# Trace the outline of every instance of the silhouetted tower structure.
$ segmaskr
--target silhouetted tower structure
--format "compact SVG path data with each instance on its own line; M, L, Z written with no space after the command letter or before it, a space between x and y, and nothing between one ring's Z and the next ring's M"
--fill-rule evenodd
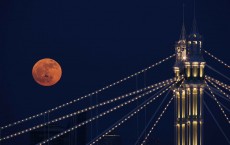
M185 77L181 84L174 88L174 92L176 97L175 100L175 145L203 145L203 91L205 86L204 79L204 72L205 62L202 55L202 38L197 29L195 16L194 15L193 26L192 31L188 37L186 36L184 23L183 23L181 36L179 41L175 44L176 57L176 61L174 66L175 80L181 80L182 77Z

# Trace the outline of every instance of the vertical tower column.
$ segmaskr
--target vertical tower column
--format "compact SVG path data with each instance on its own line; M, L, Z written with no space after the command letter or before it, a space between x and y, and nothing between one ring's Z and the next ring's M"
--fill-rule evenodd
M194 43L188 43L188 48L192 53L188 52L187 59L180 62L183 63L183 68L178 65L174 65L174 68L175 76L178 77L178 72L177 74L175 70L179 68L181 74L183 75L185 79L182 84L174 89L174 93L176 93L175 106L175 133L176 135L175 140L175 145L203 145L203 101L204 79L204 71L205 63L201 54L194 49L200 49L197 44L197 40L198 35L191 35ZM191 40L187 42L192 42Z
M177 137L176 138L176 145L187 145L188 133L187 120L188 112L188 97L186 97L186 90L183 86L179 88L178 88L175 90L176 96L175 102L176 106L175 110L176 114L175 120L176 130L175 132Z
M203 145L203 139L202 141L203 135L203 85L191 84L185 84L179 88L174 89L175 97L176 95L175 102L175 124L176 128L175 129L175 133L176 145Z

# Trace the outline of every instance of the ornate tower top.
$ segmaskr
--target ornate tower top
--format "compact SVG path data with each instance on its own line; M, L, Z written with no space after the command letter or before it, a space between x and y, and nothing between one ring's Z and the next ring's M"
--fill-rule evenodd
M188 37L188 42L187 46L188 46L187 62L204 62L204 60L202 54L202 36L199 34L196 21L195 3L195 0L194 1L194 14L192 30L189 36Z
M198 34L198 32L196 20L196 7L195 0L194 1L194 10L193 11L194 13L193 16L194 14L193 21L192 34Z

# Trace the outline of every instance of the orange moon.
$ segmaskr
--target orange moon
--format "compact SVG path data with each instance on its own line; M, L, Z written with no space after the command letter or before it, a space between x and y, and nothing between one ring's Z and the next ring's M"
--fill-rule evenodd
M61 78L62 74L62 70L60 65L59 64L59 63L52 59L48 58L44 58L35 63L32 70L32 75L35 81L39 84L43 86L51 86L56 84Z

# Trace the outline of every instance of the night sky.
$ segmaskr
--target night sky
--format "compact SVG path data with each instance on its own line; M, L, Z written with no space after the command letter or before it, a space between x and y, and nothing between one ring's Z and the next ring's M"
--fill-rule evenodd
M121 79L142 69L174 53L174 43L179 39L182 23L182 6L185 2L185 21L187 33L191 30L193 15L193 0L187 0L103 0L0 0L0 122L0 126L13 122L54 107L86 94ZM196 16L199 31L204 39L204 48L230 65L230 49L229 45L230 33L230 0L202 0L196 2ZM172 68L175 60L174 58L157 67L114 88L99 94L97 101L103 101L145 86L174 77ZM33 65L41 58L53 58L62 66L63 75L59 83L51 87L42 87L34 81L31 73ZM171 105L154 132L152 138L162 145L168 145L173 143L173 112L173 105ZM205 109L204 145L224 145L228 144L223 136L206 110ZM139 118L140 129L136 129L137 116L132 119L117 130L116 133L121 135L123 145L131 145L136 141L137 135L144 128L143 111ZM98 132L102 131L135 107L135 102L122 111L117 111L98 121ZM230 136L230 128L216 104L207 96L206 100L227 135ZM87 99L57 113L51 114L50 119L90 105L90 99ZM25 135L2 142L2 145L29 145L29 138ZM204 53L206 63L228 76L230 71L223 65L216 62ZM159 100L147 109L147 117L149 119L160 102ZM228 84L227 80L207 68L206 73ZM87 134L88 141L98 134L94 131L90 134L90 125L88 125ZM59 125L65 127L66 121ZM34 124L26 123L25 127ZM16 132L18 127L11 130ZM94 97L91 102L96 103ZM86 118L91 118L89 113ZM230 109L230 103L226 104Z

